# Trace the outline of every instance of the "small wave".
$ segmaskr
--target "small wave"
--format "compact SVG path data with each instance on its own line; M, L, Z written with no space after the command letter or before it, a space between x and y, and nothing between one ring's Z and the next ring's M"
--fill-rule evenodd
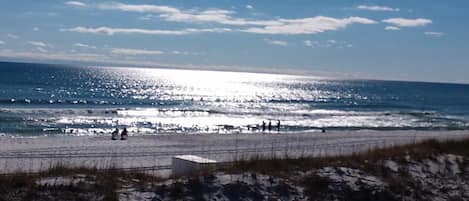
M73 115L82 115L86 116L93 115L103 115L107 116L112 115L117 115L118 108L105 108L101 109L97 108L92 109L82 108L1 108L0 113L7 117L8 114L17 116L18 115L23 115L44 116L48 116L52 117L56 116Z
M401 112L397 112L397 114L406 115L414 116L419 117L433 116L442 115L435 111L399 111Z
M0 99L0 104L4 104L25 105L37 105L64 104L70 104L74 105L79 104L83 105L90 104L95 104L97 105L102 104L106 104L109 102L98 101L78 100L72 100L52 99L28 99L30 98L18 99L13 98L11 99Z
M253 125L258 128L262 121L280 119L282 124L282 130L295 132L313 129L326 128L332 130L463 130L469 129L469 122L456 116L450 116L434 111L420 111L416 110L402 111L355 111L320 109L307 109L287 111L272 108L268 110L264 109L247 109L240 111L232 110L189 108L96 108L92 109L86 108L2 108L0 112L0 132L9 133L19 133L27 135L70 134L69 130L73 130L72 135L99 135L120 126L125 126L129 128L135 128L136 133L152 133L165 132L169 133L208 132L216 132L220 124L225 128L232 128L238 132L247 132L248 125Z

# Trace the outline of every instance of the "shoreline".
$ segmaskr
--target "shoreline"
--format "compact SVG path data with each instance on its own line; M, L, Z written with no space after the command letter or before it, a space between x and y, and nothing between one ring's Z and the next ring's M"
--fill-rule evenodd
M444 133L448 132L455 133L462 133L466 132L469 133L469 128L465 129L443 129L439 128L429 129L391 129L383 128L379 129L367 128L351 128L347 129L343 128L324 128L325 132L321 131L324 129L319 127L306 130L284 130L278 131L275 129L263 131L251 131L247 132L234 129L232 130L208 131L207 132L201 131L191 131L187 132L179 131L164 131L146 132L130 131L127 135L134 137L162 136L173 135L177 136L204 135L280 135L310 134L325 133L382 133L416 133L429 132L433 133L437 132ZM0 138L8 137L13 138L31 138L54 137L110 137L114 127L107 132L81 133L71 133L67 132L53 133L42 133L37 135L29 133L10 133L0 132ZM125 127L129 130L131 128ZM56 130L55 128L50 130Z
M460 139L469 137L469 131L379 131L329 131L325 133L317 132L309 132L253 134L209 134L151 135L131 136L125 141L118 140L112 141L110 136L52 136L18 137L0 136L0 165L3 174L17 171L30 172L37 172L58 164L67 165L72 167L81 166L103 168L114 166L121 168L161 167L170 165L172 156L186 154L197 155L222 162L226 162L255 156L276 157L291 157L310 156L314 157L340 155L344 155L361 152L375 148L381 148L414 143L429 139L446 140Z

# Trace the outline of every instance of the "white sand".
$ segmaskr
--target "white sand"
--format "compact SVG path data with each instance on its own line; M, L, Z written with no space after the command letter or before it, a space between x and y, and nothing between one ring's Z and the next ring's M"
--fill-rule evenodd
M274 155L282 157L287 156L291 157L303 155L316 156L343 154L349 154L366 150L375 147L382 147L417 142L429 138L443 140L469 137L469 131L359 131L335 132L319 133L315 132L303 133L239 134L197 134L185 135L181 134L146 136L130 136L128 141L112 141L109 136L92 137L88 136L52 136L21 138L4 136L0 137L0 169L2 173L17 171L29 171L34 172L45 169L57 163L74 166L105 167L115 166L123 168L130 168L160 166L170 165L171 157L175 155L188 154L196 155L220 161L230 161L235 159L258 155L270 156Z

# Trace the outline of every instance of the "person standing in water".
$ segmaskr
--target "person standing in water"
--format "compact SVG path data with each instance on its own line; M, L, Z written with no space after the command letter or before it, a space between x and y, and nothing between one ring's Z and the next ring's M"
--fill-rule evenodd
M117 127L112 133L112 140L116 140L119 138L117 137L119 132L118 128Z
M277 123L277 130L279 133L280 129L280 120L278 120Z
M271 120L269 120L268 127L269 132L270 132L272 128L272 124Z
M265 121L262 121L262 131L265 131L266 129L266 125Z
M123 130L121 134L121 140L126 140L128 136L128 133L126 128L123 128Z

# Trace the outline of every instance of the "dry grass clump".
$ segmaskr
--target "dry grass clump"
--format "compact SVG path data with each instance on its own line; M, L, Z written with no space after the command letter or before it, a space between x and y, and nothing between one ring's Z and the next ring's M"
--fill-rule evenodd
M68 167L62 164L54 164L49 169L42 172L33 174L20 172L11 174L0 175L0 201L21 200L35 200L39 201L46 200L91 200L116 201L120 198L118 191L122 185L131 183L134 186L144 185L152 181L161 180L157 177L139 172L130 172L111 167L104 169L81 167ZM58 180L66 178L72 181L76 177L81 178L76 182L51 184L49 183L44 184L39 181L46 179Z
M253 156L241 159L232 163L228 166L224 168L225 171L232 172L256 171L265 174L278 175L287 174L294 171L304 171L321 168L327 166L343 166L362 169L364 170L378 168L374 166L380 166L384 160L391 159L402 160L406 156L410 156L414 161L444 153L460 155L465 157L469 157L469 137L468 139L447 141L441 142L434 140L429 140L414 144L403 145L379 149L372 149L365 152L339 156L315 157L303 156L296 158L283 158L259 156Z

